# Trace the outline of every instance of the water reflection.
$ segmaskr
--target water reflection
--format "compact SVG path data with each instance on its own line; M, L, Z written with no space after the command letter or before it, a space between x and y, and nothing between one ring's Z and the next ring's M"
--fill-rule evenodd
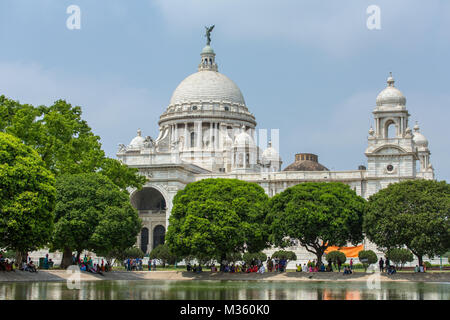
M380 289L369 289L365 282L285 282L241 281L150 281L100 281L82 282L80 290L70 290L64 282L38 282L0 283L0 300L156 300L174 299L202 300L309 300L446 300L450 300L450 283L418 283L396 282L382 283Z

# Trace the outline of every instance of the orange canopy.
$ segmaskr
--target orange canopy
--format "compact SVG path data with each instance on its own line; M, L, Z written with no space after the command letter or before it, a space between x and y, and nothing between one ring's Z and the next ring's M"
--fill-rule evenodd
M328 253L332 251L337 251L335 250L342 252L347 256L345 257L353 258L357 258L360 251L364 250L364 245L362 244L358 246L348 247L342 247L332 246L328 247L325 251L325 253Z

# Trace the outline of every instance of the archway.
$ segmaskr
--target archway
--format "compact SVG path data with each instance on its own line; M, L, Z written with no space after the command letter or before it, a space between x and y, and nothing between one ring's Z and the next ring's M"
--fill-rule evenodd
M393 120L387 120L385 124L385 132L384 134L386 139L390 139L398 137L397 136L397 123Z
M147 253L148 246L149 240L149 232L148 228L144 227L141 231L141 247L140 245L141 250L145 253Z
M165 230L164 226L160 225L159 225L155 227L153 231L153 249L159 245L162 244L164 244L165 240Z
M166 202L164 197L161 192L154 188L150 187L144 187L143 189L133 194L131 198L131 205L138 210L143 210L155 212L160 212L166 210Z

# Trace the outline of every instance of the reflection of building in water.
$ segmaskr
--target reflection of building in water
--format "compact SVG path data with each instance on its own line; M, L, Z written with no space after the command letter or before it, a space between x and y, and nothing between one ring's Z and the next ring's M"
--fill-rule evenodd
M392 183L407 179L434 179L434 172L430 160L428 142L417 125L411 130L405 96L395 87L393 77L389 75L386 88L376 97L376 107L372 110L374 124L368 132L368 146L365 152L368 166L362 165L355 170L331 171L320 163L317 155L308 153L297 153L293 163L281 170L282 161L278 151L278 141L272 137L273 145L264 141L267 137L262 136L256 137L256 118L249 110L239 87L228 77L218 72L215 51L208 45L202 49L198 71L185 78L174 91L167 107L158 120L159 134L157 138L143 137L141 129L128 145L121 144L117 154L118 159L131 167L138 168L140 173L149 179L142 191L131 191L131 202L138 211L144 225L136 244L149 253L158 243L163 243L174 196L189 183L208 178L235 178L259 184L270 197L291 186L308 181L339 181L347 184L359 195L366 198ZM316 258L298 246L295 250L300 261ZM283 106L277 106L277 112L283 112Z

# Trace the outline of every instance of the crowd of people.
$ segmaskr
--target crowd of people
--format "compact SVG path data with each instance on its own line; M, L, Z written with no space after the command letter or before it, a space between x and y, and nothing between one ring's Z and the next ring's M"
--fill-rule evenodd
M28 257L23 263L19 265L12 260L7 258L4 258L3 253L0 252L0 271L10 271L15 272L15 268L21 271L36 272L38 272L37 268L33 261Z
M74 265L78 265L81 271L85 271L97 274L103 275L103 272L106 272L111 271L111 267L108 261L105 265L103 258L102 260L101 258L101 263L94 263L93 259L89 256L89 257L85 254L83 259L79 258L77 262L76 260L76 256L74 254L72 257L72 262Z
M124 264L126 272L127 271L143 271L143 262L141 258L139 258L131 259L129 258L124 260ZM150 272L150 269L149 270Z
M212 273L218 271L226 273L257 273L262 274L266 272L282 272L286 271L287 260L283 259L273 259L269 257L265 263L267 265L264 265L264 261L257 259L253 260L249 263L240 263L242 264L226 261L222 261L218 270L215 264L211 264L209 267ZM201 265L194 264L194 266L187 262L186 269L188 272L201 273L202 269Z
M380 272L385 272L389 275L392 275L396 273L397 271L395 265L393 265L391 264L389 259L386 257L384 261L382 257L380 257L380 259L378 263Z

